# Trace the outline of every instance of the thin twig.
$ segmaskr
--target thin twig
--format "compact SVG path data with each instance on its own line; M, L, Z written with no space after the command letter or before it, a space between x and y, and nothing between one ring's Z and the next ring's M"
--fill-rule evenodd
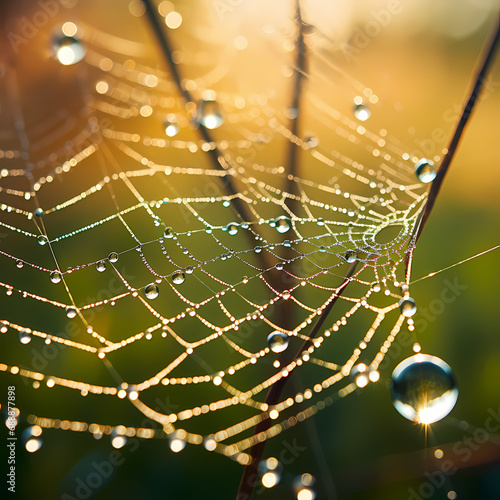
M482 89L489 69L493 60L500 38L500 20L498 20L495 32L484 51L484 56L478 72L476 76L474 85L468 99L456 128L435 179L432 183L429 193L423 216L417 233L416 240L418 240L432 210L446 174L459 144L462 134L476 104L480 93Z

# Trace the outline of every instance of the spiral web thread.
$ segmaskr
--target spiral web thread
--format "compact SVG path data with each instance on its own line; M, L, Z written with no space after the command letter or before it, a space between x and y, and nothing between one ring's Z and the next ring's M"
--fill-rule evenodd
M147 63L149 47L130 40L120 40L81 24L78 33L87 52L73 74L85 106L74 131L50 119L37 130L49 142L34 148L26 118L30 112L11 99L18 146L1 150L2 231L8 235L0 252L4 268L12 267L11 280L0 283L6 293L1 321L3 337L29 336L38 347L51 343L67 347L64 353L91 371L100 363L106 365L102 384L64 375L60 359L40 373L17 360L5 350L0 370L32 380L34 389L62 391L58 406L39 416L37 408L20 408L30 424L98 435L113 433L147 439L168 437L175 452L187 442L224 454L245 465L250 462L249 448L296 425L378 377L378 367L402 327L413 331L413 320L400 312L399 301L407 298L412 244L428 191L414 174L414 162L404 145L384 129L370 130L370 122L361 122L352 113L352 96L360 96L376 113L378 97L369 88L343 75L342 92L351 96L346 112L335 109L336 99L323 99L328 74L341 75L336 66L320 51L308 50L310 68L304 98L308 121L304 128L316 133L308 138L295 136L288 125L296 110L283 107L279 96L262 94L245 97L225 90L214 92L231 64L226 64L184 84L191 87L198 104L183 102L169 74ZM68 420L63 395L70 391L105 405L109 399L129 401L138 412L161 426L134 426L125 421L101 422L97 406L90 421ZM213 132L213 143L200 140L192 122L202 111L201 99L217 99L225 123ZM177 391L194 391L177 411L165 412L155 408L148 394ZM272 407L264 402L267 390L283 377L302 376L306 387L298 392L291 387ZM296 144L303 167L292 176L278 158L290 143ZM288 351L278 355L269 348L265 338L275 330L289 336ZM120 291L100 300L85 301L85 297L95 297L103 276L120 284ZM309 337L313 323L337 297L337 302L315 339ZM172 139L161 133L166 114L173 114L181 131ZM85 330L78 336L59 334L57 324L82 324ZM16 78L4 77L5 94L22 99ZM293 44L296 28L291 21L287 31L278 35ZM133 357L134 373L122 376L125 357ZM130 317L130 331L116 326L115 317ZM253 436L252 429L266 418L271 422L265 431ZM311 341L295 360L285 358L305 341ZM327 43L317 30L305 43ZM188 47L182 49L185 61L196 59ZM216 150L219 169L206 160ZM35 315L13 313L26 308L38 311ZM228 178L238 192L227 194ZM44 328L37 328L37 318L43 318ZM112 49L125 46L128 55ZM366 364L365 372L359 372L359 362ZM130 352L140 345L140 356Z

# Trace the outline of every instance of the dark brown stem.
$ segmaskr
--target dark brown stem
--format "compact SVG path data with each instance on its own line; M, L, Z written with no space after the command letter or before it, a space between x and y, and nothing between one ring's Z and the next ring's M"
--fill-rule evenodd
M482 89L489 69L493 60L500 38L500 20L498 20L496 25L495 32L485 49L483 59L476 76L474 85L468 99L456 128L435 179L432 183L429 193L428 198L416 237L415 242L419 239L424 227L433 208L445 176L458 147L461 137Z
M290 129L292 134L298 137L300 133L301 99L302 96L303 82L306 72L306 50L304 36L304 24L302 18L299 0L295 0L295 13L298 30L296 44L295 78L291 103L290 110L293 114L291 118ZM293 176L296 175L298 168L300 149L293 140L288 142L287 164L287 172ZM287 192L291 194L297 194L296 184L295 181L287 176ZM289 207L294 211L296 203L295 204L291 198L288 202Z
M261 459L265 445L265 441L255 444L250 450L251 462L245 466L238 491L237 500L247 500L251 498L257 473L258 465ZM338 289L338 292L319 317L310 332L308 337L297 352L292 362L295 362L302 354L311 345L313 340L323 325L328 315L350 281L354 273L357 266L357 261L351 267L345 279ZM279 398L289 377L281 377L269 390L264 401L271 407L278 403ZM258 424L255 429L254 435L264 432L269 428L270 424L269 419L265 419Z
M171 45L162 23L161 23L158 11L151 0L141 0L145 7L145 11L156 38L159 44L168 66L172 77L179 91L182 95L187 103L194 101L189 91L182 86L182 79L177 64L173 61ZM234 197L231 205L235 210L239 218L243 221L251 221L250 214L246 207L240 199L236 197ZM217 147L207 152L214 169L225 171L219 160L222 155ZM236 195L238 192L233 183L229 174L221 179L228 194L232 196ZM205 142L211 143L215 143L208 129L200 123L197 129Z

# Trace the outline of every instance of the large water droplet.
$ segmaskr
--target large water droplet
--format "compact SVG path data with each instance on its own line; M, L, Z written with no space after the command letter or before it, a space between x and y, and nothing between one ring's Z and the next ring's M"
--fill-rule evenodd
M55 284L60 283L62 279L62 277L61 273L57 271L54 271L50 273L50 281Z
M106 263L103 259L96 264L96 267L97 271L102 272L104 272L106 269Z
M153 299L157 298L159 294L159 290L158 286L154 283L151 283L146 286L144 290L145 294L148 299Z
M178 285L184 283L185 279L185 276L183 272L181 271L175 271L172 275L172 281L173 283Z
M37 217L40 217L44 215L44 211L40 208L38 208L33 211L33 215Z
M416 313L417 309L415 301L410 297L405 297L399 301L399 306L402 314L407 317L411 317L412 316Z
M77 316L77 310L76 308L72 306L68 306L67 308L66 306L66 316L71 319Z
M279 216L279 217L275 219L275 227L278 232L283 234L289 231L291 226L291 222L289 217L285 216Z
M366 105L362 104L358 104L354 106L354 114L357 119L361 121L365 121L370 118L371 114L370 110Z
M223 118L220 110L220 106L218 102L214 100L202 100L199 106L198 113L198 119L199 123L209 129L213 129L217 128L223 124Z
M284 351L288 347L289 339L287 335L282 332L276 331L268 335L267 340L269 346L272 352L276 353L280 353Z
M424 354L417 354L401 362L395 369L392 375L392 386L391 395L394 406L401 415L408 419L418 423L429 424L442 419L453 409L458 397L458 390L455 379L450 367L440 358Z
M48 239L45 235L39 235L37 238L38 243L42 246L43 246L48 243L49 240Z
M357 252L353 251L354 250L350 250L345 253L344 257L347 263L353 263L356 261L357 257Z
M79 39L73 36L61 36L56 38L54 45L54 49L55 55L61 64L66 65L72 65L77 63L83 59L86 53L86 49L81 43Z
M19 341L23 344L28 344L31 340L31 332L27 330L21 330L19 333Z
M226 230L229 235L236 235L238 232L239 226L236 222L232 222L226 225Z
M433 181L437 175L436 170L432 161L424 158L420 160L415 164L415 172L417 177L421 182L425 183L429 183Z
M171 122L167 120L166 120L163 125L164 126L165 134L170 137L174 137L179 132L180 128L177 122Z
M115 252L111 252L108 256L108 260L112 263L116 263L118 261L119 257L119 255Z
M25 263L21 260L17 260L16 263L16 267L20 269L23 268L24 264Z
M164 231L164 237L167 238L173 238L174 234L175 234L171 227L166 227Z

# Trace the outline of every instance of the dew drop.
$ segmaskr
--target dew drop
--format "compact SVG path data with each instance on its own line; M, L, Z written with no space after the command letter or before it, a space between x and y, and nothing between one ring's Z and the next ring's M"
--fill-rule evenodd
M44 211L40 208L38 208L33 211L33 215L37 217L42 217L44 215Z
M282 234L287 232L290 230L291 226L291 221L289 217L285 216L279 216L279 217L275 219L275 227L278 232Z
M357 252L350 250L345 253L344 258L345 259L347 263L353 263L356 261L357 257Z
M217 446L217 442L215 440L213 435L209 435L204 438L203 445L204 446L206 450L211 451L215 450Z
M229 235L236 235L238 232L239 226L236 222L232 222L226 225L226 230Z
M158 297L159 293L159 289L157 285L153 283L151 283L146 286L144 290L145 294L148 299L154 299Z
M405 297L399 301L399 306L402 314L407 317L412 317L417 311L417 309L415 301L410 297Z
M111 252L108 256L108 260L112 263L116 263L118 261L119 257L119 255L115 252Z
M175 271L172 275L172 282L175 284L179 285L185 282L185 276L183 272L181 271Z
M268 335L267 340L269 346L272 352L276 353L280 353L287 349L289 341L288 336L282 332L276 331Z
M401 362L395 369L392 375L392 382L391 397L396 410L404 417L417 423L428 424L438 421L445 417L454 407L458 397L458 390L452 370L444 361L437 357L424 354L416 354Z
M198 115L198 122L205 127L209 129L213 129L217 128L222 125L224 121L220 110L220 106L218 102L214 100L202 100L199 106Z
M275 268L280 271L284 269L284 263L282 262L280 262L276 264Z
M66 66L75 64L81 61L86 56L86 49L81 43L79 39L73 36L60 36L55 39L54 46L54 50L55 56L61 64Z
M281 463L274 457L270 457L259 462L258 471L261 478L262 485L266 488L271 488L278 484L281 478L283 467Z
M16 267L20 269L23 268L24 264L25 263L21 260L17 260L16 263Z
M96 264L96 268L98 272L104 272L106 269L106 263L103 259Z
M48 238L44 235L39 235L37 238L39 245L43 246L48 243Z
M437 175L436 170L432 161L424 158L420 160L415 164L415 173L417 177L421 182L425 183L429 183L433 181Z
M192 274L194 272L194 268L191 266L187 266L185 269L185 273L188 274Z
M180 130L178 123L166 120L163 125L164 126L165 134L169 137L174 137Z
M19 341L23 344L28 344L31 340L31 332L27 330L21 330L19 333Z
M54 271L50 273L50 280L52 283L57 284L61 282L62 278L62 277L61 273L57 271Z
M76 308L72 306L68 306L67 308L66 306L66 316L70 319L74 318L77 314L77 310Z
M368 385L369 381L370 381L368 368L365 363L360 363L353 367L350 372L350 376L359 388L362 388Z
M229 207L231 203L230 204L230 200L224 200L222 203L223 206L227 208L228 207Z
M315 136L310 136L306 138L305 142L309 148L314 148L318 146L319 144L319 139Z
M371 114L370 110L366 105L362 104L358 104L354 106L354 114L357 119L361 121L365 121L370 118Z
M175 234L171 227L166 227L164 231L164 237L167 238L173 238L174 234Z
M305 473L300 476L296 477L293 482L293 488L296 494L298 500L315 500L316 496L315 479L310 473Z

